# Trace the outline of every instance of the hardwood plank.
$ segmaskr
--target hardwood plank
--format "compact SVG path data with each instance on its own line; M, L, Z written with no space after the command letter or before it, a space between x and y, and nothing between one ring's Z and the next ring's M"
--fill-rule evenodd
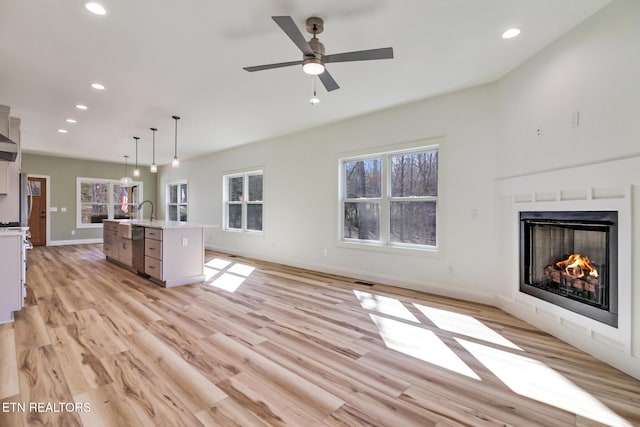
M112 382L111 378L99 358L90 346L78 327L74 325L70 325L64 327L56 328L51 331L54 351L56 352L63 373L71 393L75 395Z
M264 427L268 426L267 422L262 420L251 411L247 411L246 407L230 398L226 398L212 406L211 408L203 410L197 413L196 416L202 424L208 426L231 427Z
M228 355L233 359L242 361L241 369L245 370L260 379L267 379L271 388L276 389L289 396L297 405L302 407L311 414L321 419L342 405L343 401L330 393L320 386L308 381L296 374L247 347L221 334L216 334L203 340L219 351Z
M42 317L38 306L23 307L21 311L15 313L15 326L16 348L18 350L46 345L50 343L47 327Z
M45 405L44 411L39 411L28 410L22 413L24 424L29 425L51 425L82 426L81 420L76 412L47 410L46 405L50 404L55 406L62 402L66 403L73 402L72 396L63 375L60 374L62 371L55 353L51 345L46 345L18 351L18 363L20 367L20 391L21 401L28 405L32 403Z
M224 426L300 425L309 426L452 426L456 425L571 426L616 425L640 425L640 382L494 307L372 283L368 285L354 279L208 251L205 258L230 262L223 272L240 264L252 270L235 293L204 283L165 289L104 260L100 245L39 247L31 251L28 273L29 304L16 314L15 324L0 326L0 355L1 403L40 401L89 403L92 411L69 413L0 413L0 425L171 426L219 425ZM513 390L512 378L499 373L501 366L520 356L559 380L551 386L533 381L534 390L566 396L568 383L589 406L571 406L567 396L559 400L529 397ZM399 330L414 331L416 337L428 334L475 375L467 376L435 363L417 350L434 353L437 347L407 342ZM443 310L516 344L517 348L505 346L463 328L447 330L431 309ZM354 290L414 315L411 322L380 306L362 306ZM486 357L501 353L502 365ZM10 376L18 374L18 388Z
M126 337L135 353L163 384L176 395L193 414L211 406L227 397L222 391L181 357L148 331L142 331Z
M84 426L91 427L118 427L122 426L133 427L143 426L123 395L117 389L113 384L107 384L73 396L75 402L84 405L88 405L88 411L79 411L80 418Z
M19 378L17 366L15 334L13 324L0 325L0 400L19 394Z
M103 360L111 376L114 380L114 384L119 395L125 398L141 424L145 426L157 426L178 427L197 426L201 424L182 402L174 395L168 387L161 382L156 380L154 373L139 359L134 356L129 350L112 356L105 357Z
M24 425L22 413L22 409L17 405L24 405L24 403L19 395L16 395L0 399L0 426L5 427L23 427ZM25 406L24 410L26 410Z

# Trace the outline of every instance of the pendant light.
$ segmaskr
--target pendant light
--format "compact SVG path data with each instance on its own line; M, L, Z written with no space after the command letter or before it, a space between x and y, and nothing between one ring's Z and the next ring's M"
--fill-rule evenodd
M135 141L136 147L135 167L135 168L133 171L133 176L135 177L139 177L140 175L140 170L138 167L138 143L140 138L136 136L137 137L133 137Z
M172 162L172 167L174 168L178 168L179 166L179 160L177 154L177 124L180 117L175 115L171 117L175 120L175 139L174 152L174 156Z
M157 130L157 128L150 128L150 129L153 133L153 146L152 163L150 166L150 172L153 173L157 173L157 165L155 162L155 133Z
M128 155L124 155L125 161L125 172L124 176L120 178L120 182L121 186L126 187L127 187L131 186L132 182L132 178L128 176Z

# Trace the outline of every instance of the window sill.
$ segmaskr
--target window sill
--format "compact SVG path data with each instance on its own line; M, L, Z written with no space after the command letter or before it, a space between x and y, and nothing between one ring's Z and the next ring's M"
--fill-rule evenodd
M390 253L406 255L424 256L432 258L442 258L442 250L438 247L426 247L391 245L371 243L344 241L340 241L335 245L338 247L356 250L362 250L383 253Z

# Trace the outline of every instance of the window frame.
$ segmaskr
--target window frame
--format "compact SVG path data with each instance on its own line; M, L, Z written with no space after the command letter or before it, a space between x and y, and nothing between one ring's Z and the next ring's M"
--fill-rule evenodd
M422 252L439 252L441 248L441 240L440 231L442 227L439 212L441 193L441 175L440 168L441 162L440 155L442 151L440 143L398 148L390 148L379 151L362 154L340 156L338 160L339 173L338 177L338 245L347 247L378 250L414 250ZM393 196L391 182L392 178L391 167L391 158L397 156L425 153L434 152L438 153L437 196ZM391 202L435 202L436 227L435 225L436 245L430 245L411 243L393 242L391 234ZM380 159L381 190L379 198L368 197L356 198L347 198L346 177L346 163L369 160ZM368 240L345 237L344 229L345 225L345 203L379 203L379 240Z
M104 204L102 203L96 203L82 202L81 198L82 194L82 184L88 183L91 184L108 184L109 186L107 192L109 198L113 197L113 187L116 185L120 185L120 180L100 178L82 177L76 177L76 228L88 229L97 228L103 228L103 222L95 223L82 223L82 206L85 204ZM107 204L107 219L112 220L114 219L115 211L114 206L120 203L112 199ZM138 200L143 200L143 181L133 181L131 187L138 187ZM137 208L138 203L133 202L126 204L132 207L133 217L138 217L139 212Z
M222 178L223 184L223 213L222 215L223 219L222 230L235 233L244 233L260 235L264 233L264 169L253 169L248 171L224 174ZM248 229L248 205L258 205L262 206L261 218L262 229L258 230ZM248 200L248 197L242 197L249 194L249 176L262 176L262 200ZM243 190L240 202L229 200L230 196L229 191L229 182L231 178L242 177L243 181L242 186ZM229 205L241 205L241 228L233 228L229 227Z
M166 184L166 202L165 206L166 212L166 216L167 220L173 221L181 223L187 223L189 220L189 202L190 198L189 191L188 180L184 179L170 182ZM180 187L184 185L186 187L187 193L187 203L180 203ZM177 186L176 192L177 196L177 203L171 203L171 186ZM176 206L176 220L172 220L170 217L170 206ZM180 209L181 205L185 207L186 215L186 221L182 221L180 218Z

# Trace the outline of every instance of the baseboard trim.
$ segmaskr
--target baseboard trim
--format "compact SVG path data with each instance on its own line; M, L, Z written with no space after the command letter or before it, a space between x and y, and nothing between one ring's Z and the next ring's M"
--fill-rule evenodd
M67 245L88 244L92 244L103 243L103 239L99 238L100 239L88 239L66 240L61 240L51 241L47 243L47 246L62 246Z
M412 290L474 302L495 306L496 305L495 294L470 290L453 289L443 284L422 282L420 283L401 281L396 278L377 275L372 275L365 271L334 268L329 266L296 262L286 259L281 259L277 257L267 257L241 251L234 251L232 252L227 249L205 244L205 249L251 258L268 262L272 262L289 266L316 271L323 273L333 274L364 281L372 282L403 289Z

